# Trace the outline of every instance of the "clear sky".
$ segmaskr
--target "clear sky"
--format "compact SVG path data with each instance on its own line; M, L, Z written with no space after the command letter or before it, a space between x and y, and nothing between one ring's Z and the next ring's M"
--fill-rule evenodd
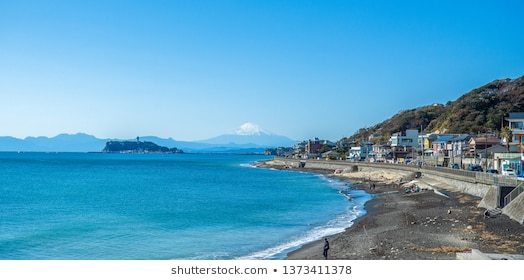
M244 122L254 122L269 131L296 139L320 137L334 140L389 117L402 109L451 100L476 87L499 78L513 78L524 75L524 1L245 1L8 1L0 0L0 135L28 136L83 132L102 137L132 138L136 135L154 135L182 140L203 139L232 131Z

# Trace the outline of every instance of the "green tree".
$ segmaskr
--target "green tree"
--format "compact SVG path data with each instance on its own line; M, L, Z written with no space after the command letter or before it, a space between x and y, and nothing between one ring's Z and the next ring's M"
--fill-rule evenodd
M506 148L508 153L510 151L509 144L512 138L512 132L510 128L506 126L501 129L501 137L504 139L506 139L505 144L506 142Z
M331 151L332 150L330 146L326 144L325 144L321 147L320 152L320 153L324 153L328 151Z

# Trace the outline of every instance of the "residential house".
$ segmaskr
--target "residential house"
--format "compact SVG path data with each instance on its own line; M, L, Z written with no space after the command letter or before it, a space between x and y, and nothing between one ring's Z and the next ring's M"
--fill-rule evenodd
M451 139L455 138L458 135L452 134L436 134L433 141L431 142L432 144L433 154L436 156L449 156L449 152L447 144L451 142Z
M425 156L429 156L433 155L433 143L437 138L437 134L429 133L431 134L422 134L418 136L418 142L419 148L418 150L422 152Z
M351 147L348 153L346 160L353 161L357 161L361 160L361 147L359 146L357 147Z
M524 176L524 112L510 112L505 120L508 122L508 126L511 130L511 138L509 142L509 153L506 147L500 147L496 150L493 151L493 161L494 165L499 171L503 172L510 168L514 170L519 176Z
M362 142L360 146L361 148L361 153L360 155L362 160L367 159L372 154L373 150L373 143L368 141L364 141L366 142Z
M448 150L448 154L450 154L450 156L460 156L464 155L468 150L469 152L469 142L471 138L472 137L468 134L459 134L454 137L448 140L447 146L446 149Z
M306 144L305 145L305 153L308 154L318 154L322 148L323 146L322 141L317 138L313 139L315 140L308 140Z
M391 148L391 146L387 144L376 144L372 146L372 155L373 161L378 162L385 162L392 159Z
M520 153L495 152L493 158L493 168L497 169L501 173L506 170L510 168L514 170L518 176L524 176L524 166L521 155Z
M313 139L315 140L308 140L306 144L305 145L305 153L308 155L319 155L326 146L330 149L336 147L336 144L328 140L320 140L317 138Z
M512 138L510 144L511 145L515 145L519 146L521 152L523 152L524 148L523 149L524 143L524 112L510 112L508 117L506 119L512 132Z
M401 146L391 146L391 150L392 162L403 163L407 162L414 154L414 148L409 148Z
M414 129L407 129L403 135L401 132L394 133L390 138L390 143L393 160L399 162L406 162L408 158L412 158L418 154L419 142L419 137L418 130Z
M307 141L303 141L296 143L293 145L293 149L292 156L294 158L300 159L301 158L305 155L305 147L307 143Z
M414 129L407 129L403 135L401 132L394 133L390 138L390 143L391 147L398 147L413 148L417 149L419 144L418 137L418 130Z
M480 134L475 136L474 137L473 135L469 141L469 151L468 155L474 157L477 155L477 150L483 150L491 147L495 145L499 145L501 142L500 138L494 134Z

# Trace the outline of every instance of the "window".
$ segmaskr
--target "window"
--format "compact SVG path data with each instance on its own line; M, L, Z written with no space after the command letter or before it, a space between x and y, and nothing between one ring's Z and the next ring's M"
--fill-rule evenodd
M516 122L511 122L510 125L511 129L524 129L524 122L520 121Z

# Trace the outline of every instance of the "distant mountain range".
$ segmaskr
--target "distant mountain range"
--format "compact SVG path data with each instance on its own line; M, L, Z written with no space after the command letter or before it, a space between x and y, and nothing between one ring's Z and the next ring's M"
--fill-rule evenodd
M205 140L197 141L178 141L171 138L161 138L154 136L140 136L140 141L147 141L152 142L158 145L171 148L175 147L186 152L209 153L261 153L267 148L285 146L291 146L296 142L286 137L273 134L257 129L250 130L242 129L242 127L246 128L246 123L234 134L228 134L219 136ZM54 137L27 137L23 139L7 136L0 136L0 151L29 152L98 152L102 151L108 141L121 141L127 139L101 139L94 136L83 133L75 134L61 134ZM248 123L248 129L252 126L259 127L252 124Z
M270 147L291 146L296 142L286 137L272 134L261 133L256 135L249 135L227 134L204 140L198 142L212 145L229 145L234 144L244 146L249 146Z
M381 143L387 142L392 133L401 132L411 128L418 129L423 128L426 132L445 133L460 133L495 132L500 131L503 118L510 112L524 112L524 76L514 79L508 79L496 80L473 90L446 104L435 104L402 111L380 123L368 128L362 128L350 137L344 138L338 141L360 142L367 140L370 135L374 135L374 141Z

